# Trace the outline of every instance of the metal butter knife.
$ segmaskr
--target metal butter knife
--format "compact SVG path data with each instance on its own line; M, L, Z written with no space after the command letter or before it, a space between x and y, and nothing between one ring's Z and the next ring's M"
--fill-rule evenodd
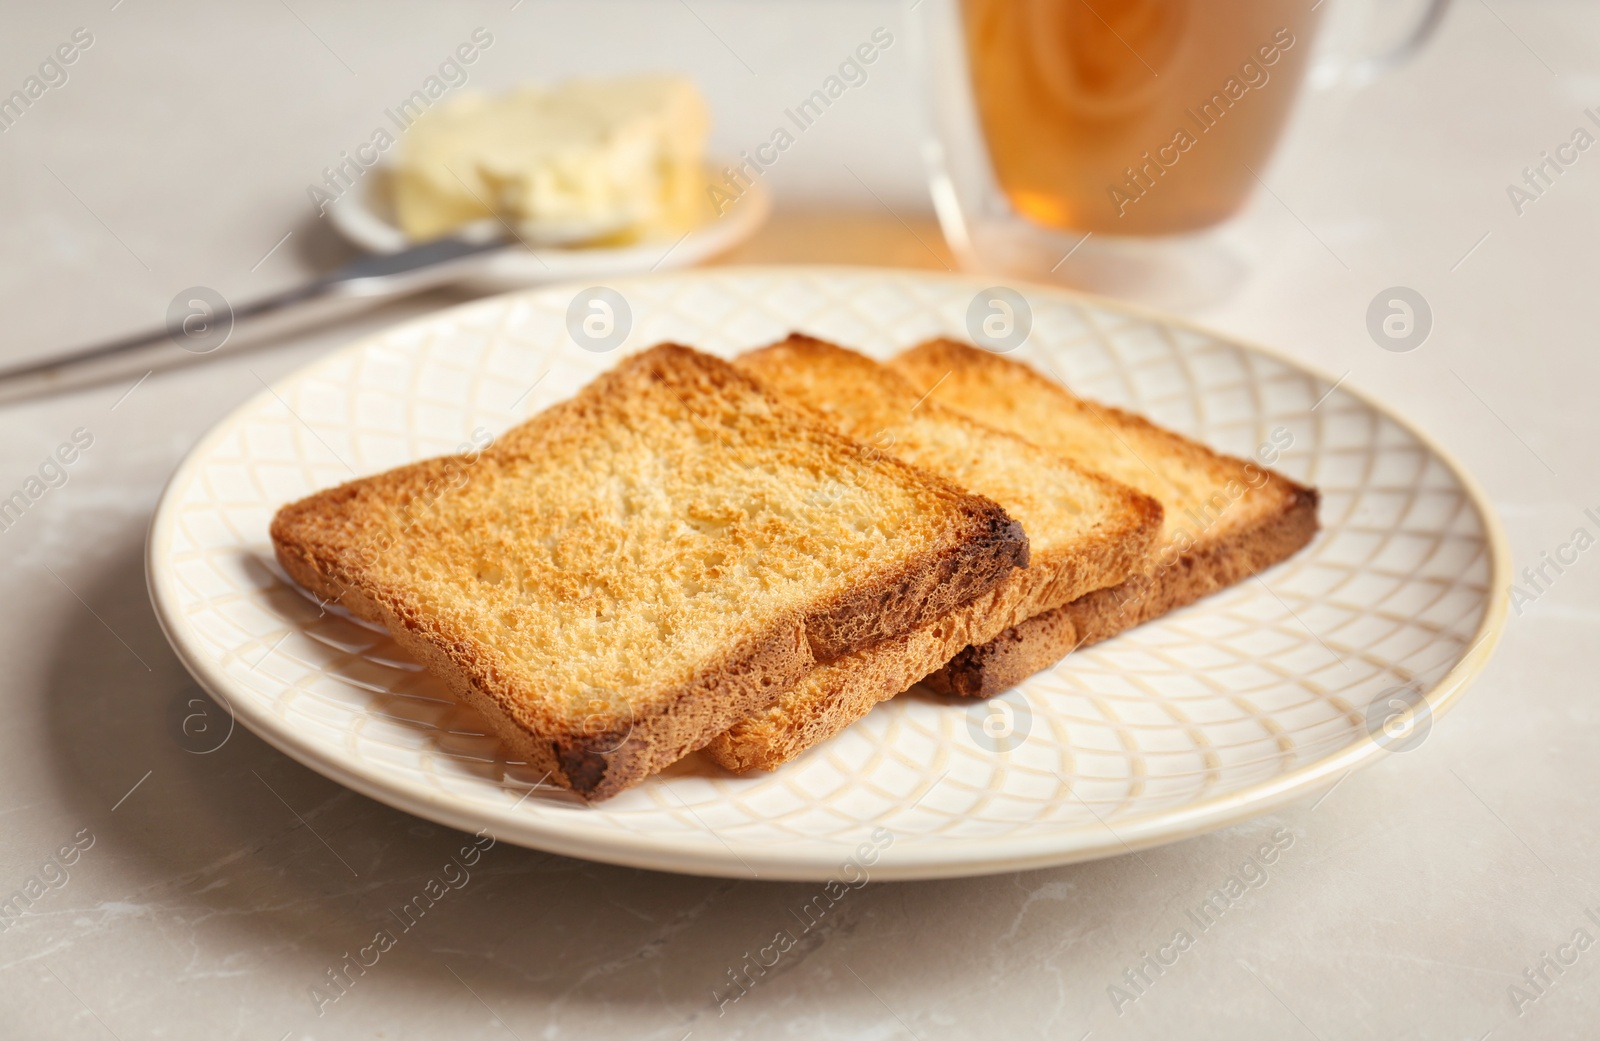
M219 295L213 300L175 300L165 328L67 352L44 359L0 368L0 404L184 364L215 353L220 347L339 316L392 299L444 285L474 273L499 251L525 247L499 239L475 241L444 237L390 254L362 257L308 283L232 308Z

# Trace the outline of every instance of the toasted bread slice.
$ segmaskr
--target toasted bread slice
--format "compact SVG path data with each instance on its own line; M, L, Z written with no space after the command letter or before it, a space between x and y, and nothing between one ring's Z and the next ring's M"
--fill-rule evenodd
M947 692L986 697L1001 692L1031 674L1054 665L1074 647L1102 640L1242 580L1294 553L1309 542L1317 530L1317 493L1256 463L1227 456L1125 411L1088 402L1025 365L955 341L936 340L905 351L890 364L936 401L1115 478L1157 499L1165 509L1160 549L1150 570L1118 586L1099 590L1024 623L995 641L963 650L928 685Z
M665 344L627 359L575 396L508 432L479 458L453 457L421 462L325 491L280 509L270 530L279 561L297 582L388 628L397 641L483 713L519 756L586 799L609 797L702 745L797 684L814 665L900 636L991 590L1028 557L1023 529L996 504L847 439L720 359Z
M742 356L735 362L770 388L810 407L844 433L1000 503L1030 534L1030 566L1014 571L990 592L921 628L815 668L800 686L734 726L707 746L709 756L731 770L772 769L865 715L874 705L909 688L966 646L987 641L1018 622L1134 574L1145 567L1161 525L1161 507L1149 497L930 401L902 377L858 353L798 334L781 343Z

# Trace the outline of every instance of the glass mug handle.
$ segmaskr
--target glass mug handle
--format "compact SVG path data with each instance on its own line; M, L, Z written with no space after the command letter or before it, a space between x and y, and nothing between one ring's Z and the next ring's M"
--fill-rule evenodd
M1341 53L1341 42L1349 52L1360 49L1351 42L1337 39L1341 33L1348 37L1358 36L1363 23L1371 20L1376 5L1368 0L1368 8L1357 17L1343 18L1344 11L1356 14L1354 4L1335 5L1329 19L1333 24L1324 27L1324 43L1307 76L1308 86L1326 88L1342 83L1353 85L1365 84L1401 65L1417 54L1437 30L1450 6L1451 0L1426 0L1413 23L1397 42L1374 53Z

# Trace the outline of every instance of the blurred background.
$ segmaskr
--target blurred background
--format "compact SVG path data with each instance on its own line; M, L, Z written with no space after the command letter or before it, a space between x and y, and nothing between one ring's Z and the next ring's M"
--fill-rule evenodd
M870 888L823 956L774 985L775 1002L736 1024L686 1019L701 979L652 960L679 933L718 951L756 940L770 902L759 887L639 873L511 850L432 954L480 953L502 967L481 1002L428 989L408 1013L409 973L397 972L334 1028L307 1014L306 985L320 970L295 952L316 917L294 909L306 887L337 896L344 880L304 877L277 841L296 824L263 790L194 811L227 827L198 837L177 813L110 820L103 808L135 778L95 778L93 763L127 740L163 740L169 703L192 686L165 644L145 598L141 545L165 477L211 424L267 383L354 337L471 296L443 289L174 372L0 406L0 488L17 486L72 428L92 424L97 443L26 525L0 536L0 694L7 698L13 764L0 818L42 828L66 807L94 823L102 843L45 943L0 937L0 1017L31 1037L195 1037L566 1036L771 1036L799 1016L812 1037L1054 1036L1114 1037L1586 1037L1600 1003L1590 968L1582 964L1525 1018L1508 1011L1507 989L1596 902L1592 676L1600 573L1579 570L1513 624L1488 674L1434 738L1432 753L1472 767L1498 811L1434 784L1437 767L1405 756L1352 779L1320 810L1298 806L1263 823L1316 824L1307 853L1227 940L1234 953L1268 952L1301 978L1294 1015L1241 984L1226 958L1198 966L1124 1021L1103 1014L1105 974L1144 940L1158 911L1238 860L1223 834L1105 864L1006 878ZM877 28L893 36L875 65L763 175L775 205L770 221L716 263L807 262L957 268L935 213L924 157L928 91L910 62L906 2L878 0L528 0L449 4L255 0L229 4L64 1L0 6L0 94L10 93L80 29L93 41L0 137L0 363L16 362L160 325L177 291L202 284L237 302L295 285L356 255L309 201L306 190L479 27L494 39L469 69L470 90L644 70L686 73L708 99L714 155L752 148ZM1466 461L1500 509L1521 566L1564 538L1596 499L1594 262L1600 237L1600 151L1579 152L1531 203L1508 191L1582 126L1600 136L1600 7L1589 0L1459 0L1416 58L1378 79L1306 91L1226 237L1241 266L1226 289L1182 309L1207 325L1278 349L1389 402ZM256 772L369 847L438 830L339 789L242 734L235 778ZM1432 333L1416 350L1389 350L1369 331L1368 309L1388 287L1413 289L1428 305ZM837 999L847 956L884 965L909 1025L861 992ZM160 778L169 810L213 783L191 764ZM234 882L249 894L196 896L225 857L258 864ZM35 869L33 847L0 842L1 889ZM432 870L428 852L398 854L397 873ZM1528 849L1575 851L1551 869ZM50 976L75 964L75 989Z
M57 5L7 10L0 59L17 86L80 27L95 41L52 88L0 136L0 237L9 266L0 294L8 320L0 360L27 359L158 325L177 290L210 285L234 303L299 283L353 255L306 196L327 167L356 146L477 27L494 35L463 89L500 91L525 82L653 70L687 72L709 99L712 154L734 155L769 139L785 115L878 26L894 34L863 86L850 91L763 175L777 203L773 221L723 262L839 261L937 268L954 264L934 219L921 147L929 124L921 81L911 69L905 3L810 0L675 0L418 5L252 3L223 16L202 5ZM1283 139L1227 235L1246 263L1243 276L1217 298L1187 309L1232 332L1284 347L1336 374L1352 369L1369 388L1444 371L1442 350L1395 358L1371 349L1364 314L1375 292L1399 284L1422 292L1454 350L1518 342L1530 376L1550 377L1557 348L1577 334L1555 302L1581 296L1596 215L1583 186L1596 175L1578 163L1550 196L1515 212L1506 190L1600 105L1600 79L1590 59L1584 2L1458 2L1417 58L1373 83L1303 91ZM1449 390L1441 413L1472 400ZM1494 378L1487 369L1462 373L1475 386ZM1582 351L1561 365L1594 364Z
M91 29L95 42L71 68L68 84L52 90L5 134L0 186L5 254L31 258L6 280L6 310L31 311L2 348L7 358L89 341L159 322L174 292L203 283L236 300L291 284L331 265L347 251L307 198L306 186L323 181L323 169L388 123L383 113L413 91L476 28L488 29L494 41L468 69L470 90L502 91L525 83L646 71L683 72L698 83L712 107L711 151L729 156L768 140L791 108L879 25L899 30L900 7L885 3L747 2L524 3L317 5L254 4L221 18L207 5L61 7L8 12L0 60L20 81L79 25ZM767 175L787 217L818 210L859 214L871 223L872 261L919 265L920 246L887 208L918 221L917 230L937 250L918 147L921 128L902 35L870 70L869 84L832 109ZM777 241L751 259L826 259L829 231L790 218ZM291 230L294 236L262 264L262 257ZM844 242L843 259L864 244Z

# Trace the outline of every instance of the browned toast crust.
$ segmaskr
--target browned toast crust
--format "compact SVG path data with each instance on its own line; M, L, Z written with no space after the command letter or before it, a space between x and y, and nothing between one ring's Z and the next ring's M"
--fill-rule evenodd
M1012 430L1052 450L1081 449L1085 466L1123 466L1117 474L1163 499L1167 518L1165 544L1148 571L1024 621L988 643L966 647L924 684L938 691L976 697L991 697L1061 660L1075 647L1103 640L1240 581L1288 557L1308 543L1317 532L1318 493L1260 465L1221 454L1125 410L1085 401L1025 365L955 341L934 340L906 351L890 364L927 384L942 383L937 398L959 410L965 404L980 418L999 417L1027 401L1036 428ZM1073 420L1090 435L1071 437L1048 426ZM1146 454L1156 452L1167 473L1159 473ZM1180 500L1190 500L1190 509L1177 508ZM1201 521L1198 535L1187 529Z
M478 709L519 757L587 800L609 797L680 758L793 687L816 664L898 636L984 594L1027 558L1027 537L999 506L916 469L872 453L767 392L728 363L681 346L663 345L625 360L570 400L508 432L469 468L457 457L429 460L330 489L284 507L271 522L276 558L295 581L363 618L379 623L464 701ZM860 580L810 594L799 606L722 636L682 677L620 694L610 690L598 712L550 681L543 663L510 656L488 632L461 623L434 604L440 593L417 578L437 549L442 571L472 546L454 540L455 529L484 525L484 510L464 496L489 496L555 457L570 459L620 425L696 423L699 449L716 456L725 437L770 446L766 466L823 466L864 487L892 488L919 505L913 516L925 526L855 568ZM802 562L809 549L803 535L779 535ZM527 535L495 529L477 536L489 545ZM558 591L584 576L544 575ZM421 523L413 505L425 502Z
M854 352L807 336L792 335L788 340L741 356L737 362L777 392L791 397L857 439L885 444L902 458L995 498L1039 533L1031 542L1031 564L972 602L902 636L814 668L801 684L705 746L709 758L730 770L773 769L866 715L875 705L911 687L965 647L990 640L1010 626L1143 570L1148 564L1163 521L1157 501L1093 471L1085 471L1033 445L933 403L896 373Z
M1028 677L1054 666L1077 648L1104 640L1250 577L1296 553L1313 539L1318 529L1316 490L1297 486L1298 492L1290 508L1230 540L1207 545L1180 557L1177 565L1155 577L1142 576L1108 589L1099 590L1012 627L987 643L967 647L923 684L940 693L987 698L1004 692Z

